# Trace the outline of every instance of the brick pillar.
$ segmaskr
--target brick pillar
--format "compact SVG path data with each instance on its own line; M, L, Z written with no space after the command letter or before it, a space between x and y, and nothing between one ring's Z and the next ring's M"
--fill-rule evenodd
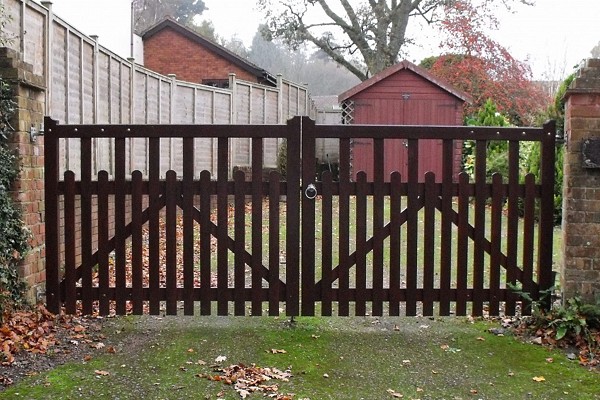
M593 301L595 296L600 296L600 59L589 59L579 71L577 77L572 83L565 95L566 103L565 128L566 136L566 146L564 156L563 221L563 260L561 268L561 285L565 299L579 294L587 301ZM596 150L588 151L598 143Z
M0 48L0 74L12 87L17 105L16 113L13 119L13 126L16 131L10 140L20 159L22 169L18 179L13 188L14 197L17 204L22 209L22 218L31 233L30 244L31 248L19 266L19 274L27 282L29 290L27 294L29 300L35 303L37 295L43 292L45 280L45 253L44 194L43 188L44 176L43 137L39 136L33 142L31 138L30 131L32 127L39 131L45 114L45 81L43 76L33 74L33 69L31 65L23 62L19 52L6 48Z

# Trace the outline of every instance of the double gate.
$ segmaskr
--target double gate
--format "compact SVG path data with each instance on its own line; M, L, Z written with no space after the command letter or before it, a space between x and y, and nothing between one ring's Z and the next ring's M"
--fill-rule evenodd
M84 314L134 313L199 314L272 315L422 315L508 314L530 312L530 301L549 301L545 295L553 284L552 262L554 187L554 126L552 122L540 128L320 125L305 117L297 117L282 125L62 125L46 118L45 157L47 300L48 310L74 312L80 307ZM419 140L439 140L443 149L441 177L431 172L418 176ZM386 140L405 140L409 159L407 175L384 176ZM373 178L352 169L352 143L365 137L373 142ZM196 167L199 138L211 138L217 142L215 174ZM272 171L266 176L263 166L265 140L279 140L286 173ZM485 159L491 142L506 142L507 173L491 175ZM330 171L318 172L314 149L320 139L336 143L339 153ZM455 148L466 140L473 144L475 160L473 173L454 174ZM161 171L160 159L170 138L179 138L182 171ZM540 147L541 176L522 175L519 158L525 148ZM112 141L111 174L94 166L93 142L100 139ZM251 158L250 168L229 169L232 142L246 140ZM81 170L60 172L60 160L74 140L80 152ZM136 166L130 156L131 139L147 142L149 165Z

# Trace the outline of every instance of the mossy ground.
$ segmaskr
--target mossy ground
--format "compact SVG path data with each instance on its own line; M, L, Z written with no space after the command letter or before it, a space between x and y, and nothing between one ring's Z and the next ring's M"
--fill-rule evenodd
M554 352L509 336L499 337L486 332L492 322L479 321L474 323L458 318L324 317L298 317L292 325L287 318L259 317L158 317L145 316L117 318L105 324L106 334L114 343L116 351L84 361L70 363L24 380L0 394L0 399L236 399L240 397L231 386L196 376L212 372L211 366L219 355L227 357L224 366L241 363L283 369L291 368L293 376L288 382L278 382L280 393L295 393L294 399L380 399L393 398L388 389L409 399L600 399L600 374L586 370L560 352ZM252 394L249 398L262 398L262 394ZM94 371L106 371L109 375L99 375ZM271 349L286 350L274 355ZM544 381L536 382L534 377L543 377Z

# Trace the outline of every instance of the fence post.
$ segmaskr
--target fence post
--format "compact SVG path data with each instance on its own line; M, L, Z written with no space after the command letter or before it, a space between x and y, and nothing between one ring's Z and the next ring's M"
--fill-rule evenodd
M540 297L542 301L542 305L545 309L549 309L551 305L551 298L550 293L544 293L544 291L549 290L553 287L554 283L552 268L552 254L546 249L551 249L553 244L553 230L554 220L553 216L554 204L554 194L555 156L556 150L555 145L556 129L556 125L555 121L551 121L543 125L543 133L544 137L541 143L541 197L540 212L541 218L539 222L538 251L538 277L540 289Z
M561 285L564 300L580 294L585 301L592 302L600 293L600 59L588 59L580 69L577 76L565 94L566 107L565 118L565 134L563 204L563 258L561 266Z

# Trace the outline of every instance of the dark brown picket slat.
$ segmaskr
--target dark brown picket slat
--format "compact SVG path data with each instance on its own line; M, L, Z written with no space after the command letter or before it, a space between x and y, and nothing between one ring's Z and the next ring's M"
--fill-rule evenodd
M210 219L211 201L210 192L205 188L208 188L211 178L209 171L205 170L201 172L199 185L203 188L200 195L200 207L201 213L200 226L200 235L199 237L200 243L200 311L201 315L211 315L211 305L210 292L212 280L211 267L211 231L210 227L211 223Z
M252 232L251 230L252 263L251 267L252 273L252 316L258 316L262 315L262 304L261 291L263 283L263 277L261 271L263 252L263 195L262 191L263 169L263 138L252 138L252 217Z
M125 203L126 199L125 186L125 175L126 145L125 138L117 138L115 141L115 243L115 264L116 300L116 313L123 316L126 312L126 305L127 297L125 292L126 284L126 258L125 211Z
M523 267L522 284L522 289L524 293L528 293L531 297L535 296L533 285L534 244L535 214L535 195L533 194L535 182L535 178L531 173L525 176L525 185L526 187L524 203L523 229L522 244L523 248L522 253L522 263ZM522 313L528 316L531 312L531 304L527 299L523 299L523 306Z
M406 316L415 316L417 312L416 301L416 295L418 268L418 211L417 207L418 197L418 159L419 155L418 150L418 141L414 139L407 140L408 150L408 172L407 221L406 258Z
M455 144L453 140L444 140L442 144L442 151L443 157L442 164L442 194L441 198L442 204L440 250L440 287L442 294L442 298L440 301L440 315L445 316L450 315L450 301L452 269L453 264L452 259L452 245L453 241L452 232L452 200L454 155L455 157L454 148Z
M322 315L327 316L332 316L332 281L331 277L333 257L332 253L333 239L332 189L333 183L331 171L324 171L322 179L321 221L322 242L321 247L321 295Z
M108 222L109 218L109 198L107 190L108 181L109 177L107 171L101 171L98 175L98 184L99 188L98 193L98 283L100 295L99 302L99 314L103 316L110 314L110 306L108 294L109 290L109 252L108 248L109 230Z
M194 203L194 165L195 143L193 138L183 138L183 180L182 197L183 203L182 207L183 231L183 272L184 304L184 315L193 315L194 313L194 249L194 221L193 217Z
M355 221L356 235L355 239L356 247L356 256L355 279L356 289L355 316L362 316L366 315L366 304L367 298L366 294L367 274L367 262L366 258L367 254L366 242L367 228L367 210L366 183L367 177L365 171L360 171L357 175L357 183L356 204Z
M75 221L75 174L71 171L66 171L64 175L65 186L64 201L64 220L65 266L65 281L66 285L65 296L65 311L70 314L76 314L76 303L77 299L76 292L76 258L75 233L76 222Z
M503 176L497 173L492 176L493 184L491 210L491 242L492 246L491 250L490 259L489 288L492 294L492 298L489 304L489 313L492 315L499 315L500 269L500 265L502 241L502 220L503 204L504 200L501 189Z
M228 175L229 141L225 138L219 138L217 144L217 210L217 290L218 294L217 311L218 315L227 315L228 311L228 302L224 294L228 286L228 250L227 246L228 236L228 194L227 187Z
M433 315L433 302L432 295L434 287L435 253L436 240L435 235L435 206L437 198L434 188L435 184L435 174L432 172L427 172L425 176L425 199L424 222L424 232L423 245L424 249L423 266L423 291L424 295L423 306L423 314L428 316Z
M535 301L549 301L544 295L552 284L552 232L554 136L552 123L540 128L419 127L409 126L318 126L307 118L295 118L283 126L220 126L182 125L173 130L155 126L60 125L48 119L46 158L47 299L49 310L57 310L64 304L68 312L92 312L97 303L99 314L160 313L165 302L167 314L176 314L182 301L184 313L192 316L197 300L202 315L216 314L260 315L267 301L270 315L279 315L282 301L288 316L330 314L349 315L352 304L356 315L381 315L387 305L390 315L398 315L404 302L407 316L418 313L433 314L437 302L440 315L451 315L454 302L456 315L482 314L485 305L492 316L502 313L515 314L520 303L524 315L531 312L531 305L507 286L517 285ZM521 140L542 143L542 173L538 183L529 175L522 184L518 166ZM497 174L487 183L486 161L488 140L508 140L508 180L505 184ZM285 181L274 171L264 181L266 140L277 138L287 140L287 165ZM443 153L441 177L419 170L419 149L423 138L441 140ZM402 140L407 144L407 176L395 172L386 177L384 144L387 139ZM80 171L65 173L63 182L58 175L59 140L79 140L82 158ZM339 144L339 182L330 171L316 174L316 146L319 139ZM91 179L95 138L112 138L115 147L109 164L114 167L113 177L102 171L95 182ZM465 174L455 175L456 146L463 140L476 138L474 181ZM216 138L212 164L217 167L214 181L209 171L196 172L195 137ZM147 177L137 170L128 178L124 175L128 165L135 165L134 148L125 146L131 138L145 138L148 145ZM372 145L372 172L352 171L354 145ZM251 165L243 165L235 174L231 171L237 138L250 139ZM182 144L182 163L166 174L159 163L172 140ZM311 200L305 196L305 188L314 182L320 197ZM268 205L268 249L263 249L267 227L263 222ZM195 279L196 254L199 258L200 282ZM175 232L182 220L183 240ZM522 232L519 217L521 204L524 211ZM168 240L160 240L163 227ZM109 258L114 253L114 270ZM285 248L279 244L285 236ZM517 259L521 245L523 256Z
M243 184L245 180L245 175L243 171L239 170L234 173L235 190L234 195L234 238L235 242L234 255L234 286L235 290L234 301L234 311L235 315L245 315L245 300L244 296L245 282L245 269L246 265L243 258L243 253L245 246L246 225L245 204L245 196L243 190Z
M166 273L166 284L167 292L166 311L167 315L176 315L178 307L176 293L178 277L177 274L177 246L178 242L177 235L177 211L175 183L177 179L176 171L170 170L166 174L166 189L167 197L165 217L166 253L165 251Z
M379 316L383 315L384 264L384 178L384 139L374 139L374 153L373 157L374 173L373 217L373 263L372 285L374 294L374 298L372 304L372 315Z
M507 278L507 283L513 286L517 284L517 277L514 272L517 267L518 242L519 234L519 202L518 198L519 184L519 141L509 141L509 148L508 158L509 166L509 180L507 212L507 261L508 265ZM517 295L513 292L509 291L505 307L505 313L508 315L515 315Z
M132 173L132 231L131 235L132 239L132 292L133 314L143 314L144 299L143 296L143 248L142 215L143 204L142 183L143 177L141 171L137 170Z
M149 260L149 289L150 294L149 301L149 313L157 316L160 312L159 290L160 280L160 216L160 189L159 185L160 173L160 138L149 138L149 145L149 220L148 224L149 234L148 252Z
M389 286L390 290L389 309L390 316L400 316L400 295L401 269L402 267L400 245L401 246L401 224L400 219L402 202L400 190L402 179L400 173L396 171L391 174L390 219L390 258L389 262L390 268L390 282Z
M477 140L475 149L476 153L475 160L475 207L474 214L475 220L474 224L475 232L473 262L473 283L474 293L472 314L476 316L483 316L483 300L481 296L481 292L484 287L484 257L485 223L486 201L485 189L487 166L486 162L487 148L487 142L482 140Z
M82 281L81 280L82 292L82 312L90 315L93 311L93 298L91 293L92 283L92 195L90 189L92 164L91 166L91 138L83 138L80 143L81 145L81 178L82 186L80 198L81 216L80 214L81 236ZM71 245L66 243L64 245Z
M457 292L456 315L461 316L466 315L468 298L467 294L468 280L468 242L469 215L470 199L468 194L469 174L462 172L459 176L458 217L459 215L458 228L457 251Z
M269 279L269 316L279 316L279 302L282 300L279 295L280 285L280 239L281 235L280 222L280 173L272 171L269 176L269 269L270 274Z
M338 229L340 238L348 238L350 234L350 152L350 140L342 138L340 141L339 188L338 206L339 210ZM350 253L349 240L339 240L338 246L339 254L340 271L338 281L339 292L338 305L338 314L341 316L349 316L349 295Z

